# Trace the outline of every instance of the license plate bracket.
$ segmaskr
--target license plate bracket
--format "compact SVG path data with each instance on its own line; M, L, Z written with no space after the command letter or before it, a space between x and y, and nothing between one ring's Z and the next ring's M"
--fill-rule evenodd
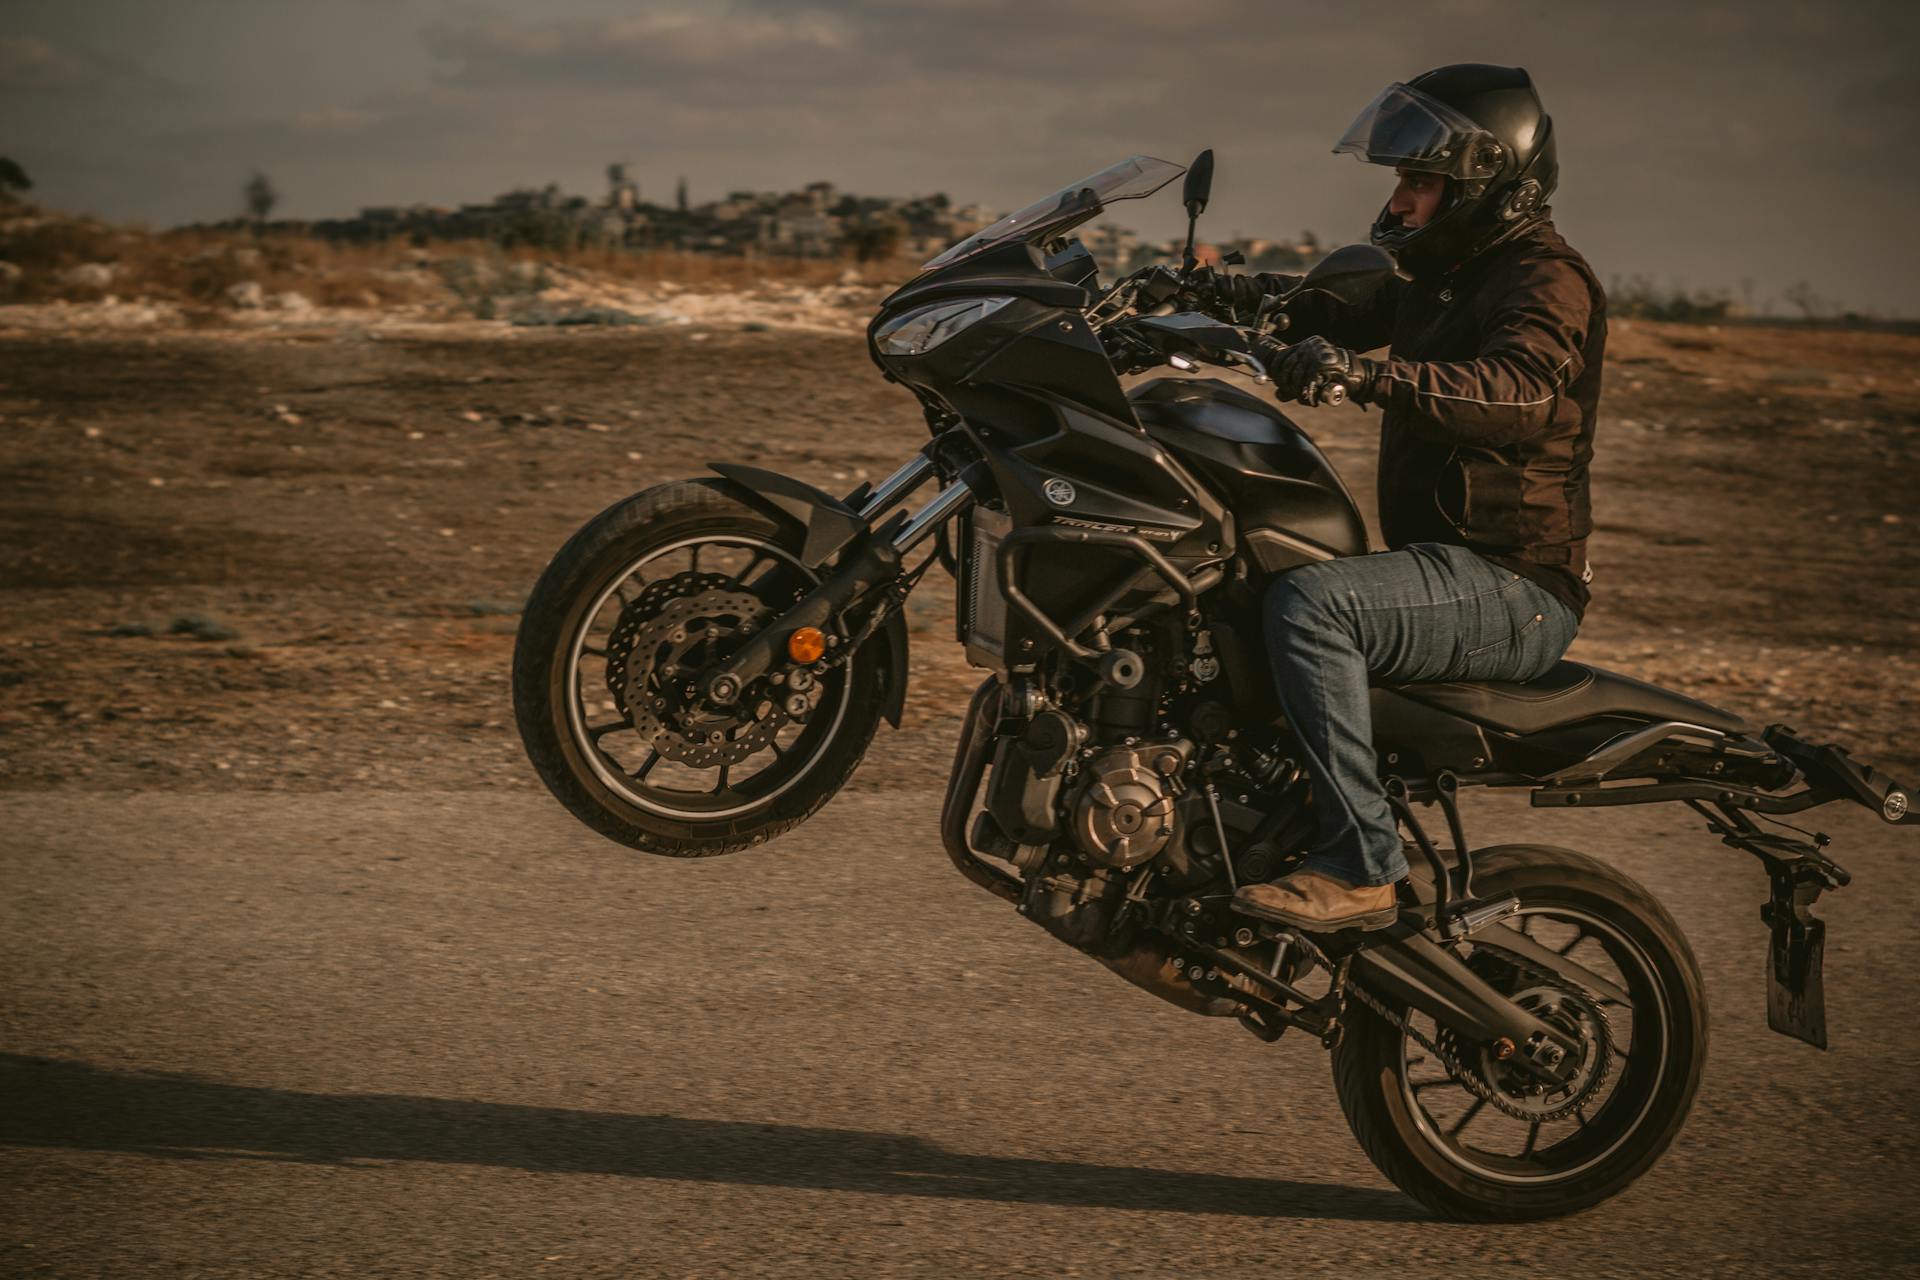
M1812 915L1811 907L1824 887L1789 864L1772 868L1772 896L1761 910L1762 919L1769 927L1767 1012L1770 1029L1824 1050L1828 1047L1823 974L1825 922Z

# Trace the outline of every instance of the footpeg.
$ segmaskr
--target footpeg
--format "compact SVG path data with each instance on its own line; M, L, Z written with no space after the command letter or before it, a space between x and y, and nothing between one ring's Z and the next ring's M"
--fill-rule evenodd
M1467 936L1493 924L1518 914L1521 904L1518 896L1509 895L1496 899L1480 899L1454 903L1443 913L1437 924L1443 936L1450 939Z

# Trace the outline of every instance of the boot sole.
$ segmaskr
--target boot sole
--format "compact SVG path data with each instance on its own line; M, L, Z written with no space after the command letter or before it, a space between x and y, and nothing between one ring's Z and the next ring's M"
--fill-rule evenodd
M1262 908L1249 904L1233 903L1232 909L1241 914L1308 932L1328 933L1351 929L1368 932L1386 928L1396 923L1399 917L1399 910L1397 906L1351 916L1324 920L1303 917L1287 912Z

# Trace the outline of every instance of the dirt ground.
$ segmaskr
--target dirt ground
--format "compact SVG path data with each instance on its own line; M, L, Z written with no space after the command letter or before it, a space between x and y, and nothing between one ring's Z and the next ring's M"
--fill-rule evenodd
M556 331L474 324L397 330L356 327L106 335L0 334L0 789L155 790L537 787L512 730L507 671L519 604L551 552L592 513L636 490L722 459L756 462L839 490L886 473L924 438L911 398L880 380L855 336L732 326ZM1595 466L1594 605L1572 655L1730 707L1760 724L1783 720L1920 782L1914 691L1920 664L1920 337L1823 331L1668 326L1616 322ZM934 576L912 601L916 675L905 730L882 739L854 787L929 786L942 779L960 701L976 679L951 641L950 583ZM1356 491L1370 496L1377 417L1348 408L1303 414Z

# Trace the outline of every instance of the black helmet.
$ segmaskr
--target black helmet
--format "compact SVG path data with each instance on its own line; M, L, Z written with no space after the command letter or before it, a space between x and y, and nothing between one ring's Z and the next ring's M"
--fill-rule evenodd
M1455 64L1427 72L1408 82L1391 85L1360 113L1333 151L1356 154L1369 163L1439 174L1448 180L1442 206L1425 226L1409 230L1384 206L1372 226L1371 242L1394 253L1410 274L1445 272L1542 217L1558 176L1552 125L1525 70L1481 64Z

